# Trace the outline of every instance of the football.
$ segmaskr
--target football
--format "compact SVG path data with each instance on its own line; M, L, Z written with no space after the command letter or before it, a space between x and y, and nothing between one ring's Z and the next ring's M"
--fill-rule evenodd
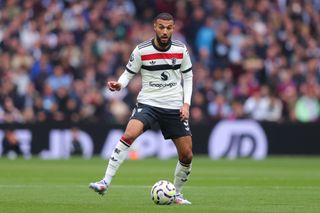
M170 181L164 180L160 180L154 184L151 190L151 198L154 202L155 204L160 205L169 205L175 201L176 191L175 187Z

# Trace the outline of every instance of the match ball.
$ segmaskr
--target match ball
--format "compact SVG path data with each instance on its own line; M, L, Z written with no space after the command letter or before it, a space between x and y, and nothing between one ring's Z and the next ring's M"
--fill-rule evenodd
M160 205L168 205L172 204L175 200L176 195L176 191L175 187L170 181L164 180L160 180L154 184L151 190L151 198L154 202L155 204Z

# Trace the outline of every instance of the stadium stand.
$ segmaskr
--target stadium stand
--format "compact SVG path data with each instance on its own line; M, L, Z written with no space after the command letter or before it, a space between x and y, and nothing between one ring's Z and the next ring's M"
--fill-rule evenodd
M0 123L29 123L53 121L92 122L103 122L117 124L126 123L140 87L139 76L124 90L117 94L106 91L105 86L106 80L115 79L122 73L131 52L138 43L153 36L153 30L150 23L157 12L170 12L175 15L176 22L175 38L187 43L193 60L194 82L194 94L192 99L191 116L192 123L208 123L217 119L232 119L251 118L261 121L274 121L311 122L319 120L320 76L320 0L243 0L239 1L209 0L118 0L83 1L69 0L8 0L0 2Z

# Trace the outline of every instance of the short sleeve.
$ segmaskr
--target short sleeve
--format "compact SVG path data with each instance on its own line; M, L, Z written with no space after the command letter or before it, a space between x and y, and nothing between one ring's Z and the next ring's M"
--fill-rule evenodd
M130 73L135 74L139 72L141 68L142 63L141 61L141 57L138 47L136 47L131 54L128 62L126 66L126 71L128 71Z
M180 69L182 73L186 73L192 70L192 65L191 61L190 56L186 47L187 46L184 46L183 59L181 64L181 68Z

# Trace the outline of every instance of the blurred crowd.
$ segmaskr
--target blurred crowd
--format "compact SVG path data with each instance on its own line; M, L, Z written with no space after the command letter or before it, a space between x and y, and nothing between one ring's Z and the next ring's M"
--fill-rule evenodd
M194 90L190 112L192 123L207 123L220 119L234 119L251 118L262 121L281 122L285 121L300 122L319 121L320 74L320 0L166 0L5 0L0 0L0 123L28 123L54 121L89 122L103 122L113 124L124 124L128 119L141 86L139 74L135 77L126 89L113 93L105 89L105 80L116 80L123 71L132 51L137 44L154 36L152 21L155 15L160 12L168 12L174 15L176 22L174 38L186 43L192 57L194 77Z

